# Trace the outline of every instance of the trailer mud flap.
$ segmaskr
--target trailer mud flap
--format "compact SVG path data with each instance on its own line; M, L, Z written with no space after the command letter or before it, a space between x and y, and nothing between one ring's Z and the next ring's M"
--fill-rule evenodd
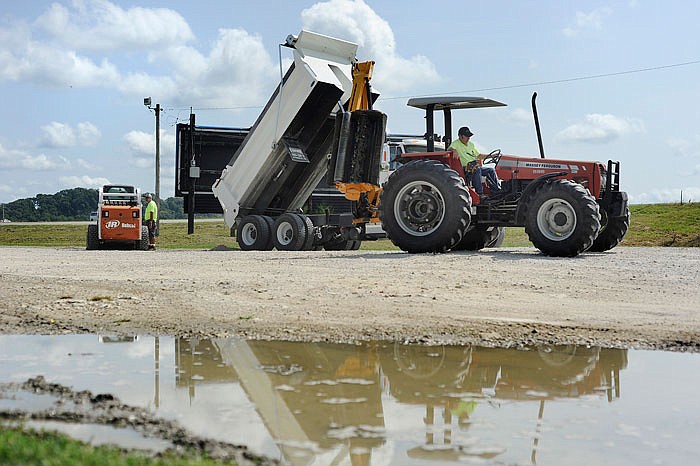
M350 113L344 112L336 116L333 151L331 155L329 170L329 181L347 183L367 183L377 185L379 177L381 155L385 138L386 116L383 112L371 110L360 110Z

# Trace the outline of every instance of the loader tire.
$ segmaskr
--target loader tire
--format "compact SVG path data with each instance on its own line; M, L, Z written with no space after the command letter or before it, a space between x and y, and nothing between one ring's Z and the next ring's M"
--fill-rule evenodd
M585 188L578 184L568 180L557 179L543 184L527 200L525 220L525 230L531 242L545 255L563 257L573 257L590 248L597 236L600 229L600 216L598 204Z
M385 232L394 245L410 253L441 253L449 250L459 243L471 220L471 197L461 177L453 170L441 162L430 160L417 160L402 166L391 175L385 184L381 195L380 206L380 218Z
M272 236L274 247L281 251L302 251L307 241L307 228L306 223L301 215L292 213L284 213L275 219Z
M630 222L630 213L628 208L627 208L624 216L609 218L604 212L603 215L604 219L602 228L589 250L593 252L602 252L607 251L617 246L622 241L628 230Z
M255 250L272 250L272 237L270 228L268 223L263 216L257 215L249 215L242 218L238 225L236 235L240 249L244 251Z
M99 245L98 229L98 225L92 224L88 226L86 241L86 250L95 250L99 249L100 243Z
M483 227L476 227L466 232L460 242L451 249L454 251L464 250L469 251L476 251L488 247L498 247L493 245L499 240L499 232L503 230L504 231L502 227L493 227L489 230Z
M149 246L149 234L148 227L143 225L141 227L141 236L140 240L138 240L136 245L137 249L145 251L146 250L148 250Z

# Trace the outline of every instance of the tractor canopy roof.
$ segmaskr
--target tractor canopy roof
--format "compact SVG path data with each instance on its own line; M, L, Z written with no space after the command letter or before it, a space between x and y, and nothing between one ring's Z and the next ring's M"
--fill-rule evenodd
M483 97L469 97L450 96L446 97L430 97L412 98L408 100L407 105L417 108L427 110L429 106L433 106L433 110L458 109L479 108L507 106L507 104Z

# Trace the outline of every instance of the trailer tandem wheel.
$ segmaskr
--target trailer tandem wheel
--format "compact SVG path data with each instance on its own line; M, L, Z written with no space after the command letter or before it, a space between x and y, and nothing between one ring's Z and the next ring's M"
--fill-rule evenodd
M307 226L305 220L301 215L292 213L284 213L275 219L273 227L272 237L274 246L279 250L294 251L302 251L307 241Z
M263 216L257 215L249 215L242 218L237 229L237 241L241 250L247 251L250 250L272 250L271 231L268 223Z

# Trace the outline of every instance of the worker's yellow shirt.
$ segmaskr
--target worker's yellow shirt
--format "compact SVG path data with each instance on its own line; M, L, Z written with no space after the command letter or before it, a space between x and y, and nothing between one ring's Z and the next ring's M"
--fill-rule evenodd
M157 220L158 218L158 209L157 204L152 199L147 205L145 211L145 220L150 220L151 218L151 213L153 213L153 220Z
M458 139L450 144L449 148L456 150L459 156L461 162L464 167L466 167L468 163L478 160L479 156L479 152L470 140L466 145Z

